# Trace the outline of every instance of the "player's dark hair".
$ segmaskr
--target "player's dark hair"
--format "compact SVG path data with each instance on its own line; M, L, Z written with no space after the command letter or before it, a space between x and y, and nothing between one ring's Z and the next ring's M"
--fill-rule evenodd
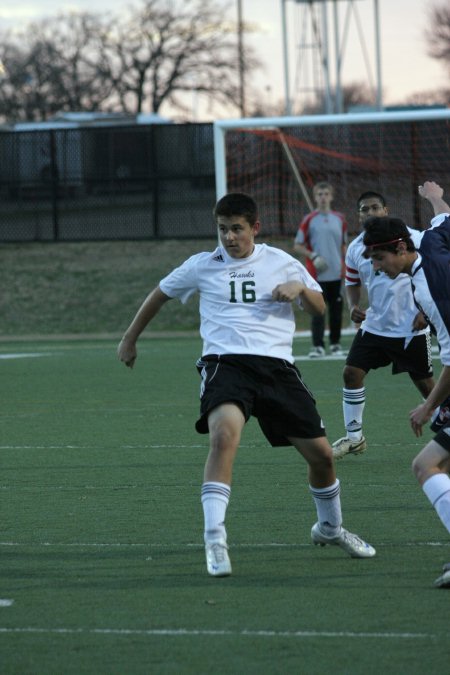
M258 219L258 213L257 206L252 197L244 193L239 193L228 193L217 202L213 211L214 217L223 216L229 218L233 216L243 216L252 227Z
M375 198L380 202L383 207L386 207L386 201L383 195L380 193L373 191L368 191L364 192L358 197L357 202L357 209L359 210L361 206L361 202L364 200L368 199Z
M398 248L399 241L405 241L407 251L412 251L416 250L408 229L403 220L388 216L381 217L371 217L366 220L363 225L364 229L363 243L366 248L363 255L368 258L372 252L381 250L396 253Z

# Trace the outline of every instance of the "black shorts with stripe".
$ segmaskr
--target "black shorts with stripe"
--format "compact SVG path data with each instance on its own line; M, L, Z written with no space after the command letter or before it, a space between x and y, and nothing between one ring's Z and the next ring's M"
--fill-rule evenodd
M201 403L201 417L196 423L196 430L200 433L208 433L208 414L220 404L232 402L240 407L247 422L251 415L255 416L264 434L272 446L286 446L291 445L287 437L302 438L316 438L325 436L325 430L311 393L302 380L301 375L295 365L281 359L263 356L245 355L208 355L200 358L197 362L197 367L202 379L200 395Z
M450 453L450 419L437 433L433 440L435 441L442 447Z
M392 374L407 372L413 380L420 380L429 378L433 376L430 333L413 336L405 348L405 337L396 338L381 336L359 329L353 341L346 359L346 364L364 370L365 372L392 364Z

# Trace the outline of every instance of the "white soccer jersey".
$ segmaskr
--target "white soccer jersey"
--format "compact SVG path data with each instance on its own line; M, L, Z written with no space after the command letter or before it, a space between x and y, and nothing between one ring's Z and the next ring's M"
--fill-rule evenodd
M410 277L414 290L414 296L416 301L430 321L436 331L436 335L440 350L439 355L442 364L446 366L450 366L450 336L448 330L436 305L432 297L424 271L421 266L422 258L418 253L418 258L414 263L412 269L412 277Z
M367 288L369 307L366 312L366 317L361 325L362 329L374 334L386 337L404 337L408 339L420 334L428 332L429 328L419 331L413 331L413 322L418 310L414 302L409 275L403 273L393 280L381 272L374 272L371 260L363 257L364 248L363 239L364 233L362 233L349 245L346 256L346 269L345 286L362 284ZM421 235L419 231L408 228L415 246L419 246Z
M273 301L271 292L279 284L291 281L299 281L311 289L321 291L319 284L315 281L300 262L282 250L263 244L257 244L251 256L239 259L232 258L220 246L213 252L205 252L194 255L160 281L160 289L171 298L178 297L183 303L198 290L200 297L200 333L203 340L202 354L249 354L281 358L293 363L292 342L295 329L295 319L291 303Z

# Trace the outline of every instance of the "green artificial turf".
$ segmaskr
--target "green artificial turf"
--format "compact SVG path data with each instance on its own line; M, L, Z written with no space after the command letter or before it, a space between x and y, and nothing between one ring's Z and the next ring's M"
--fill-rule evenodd
M367 453L337 463L345 525L378 548L375 559L353 560L338 548L312 546L309 533L316 514L308 488L306 465L292 448L270 449L254 419L245 428L236 463L227 526L234 575L220 580L207 577L204 560L200 487L209 439L194 432L200 381L194 366L201 347L198 339L141 339L138 360L132 372L117 361L115 341L87 341L3 343L0 357L1 571L0 599L13 602L0 607L1 675L162 674L286 674L447 673L449 664L448 591L432 587L443 563L450 560L450 538L410 473L411 459L432 434L426 429L423 439L416 439L408 427L408 412L419 399L407 376L392 377L388 368L369 374L364 428L368 444ZM331 441L343 434L341 397L343 360L297 363L315 395ZM310 342L298 339L295 353L306 354Z

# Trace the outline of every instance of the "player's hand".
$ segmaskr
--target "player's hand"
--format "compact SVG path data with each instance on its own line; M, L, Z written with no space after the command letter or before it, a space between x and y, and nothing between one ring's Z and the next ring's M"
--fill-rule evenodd
M415 317L412 325L413 331L418 331L422 330L427 327L428 323L428 322L423 313L419 311Z
M297 298L305 287L301 282L293 281L280 284L275 287L272 292L272 296L273 300L280 302L291 302Z
M427 181L423 185L418 186L418 191L420 196L426 199L434 199L432 198L442 199L444 191L436 182L432 181Z
M118 357L120 361L124 362L127 367L133 368L137 355L136 343L124 337L119 344L117 351Z
M431 419L432 414L433 410L429 410L428 406L424 402L409 412L410 418L410 423L413 431L417 437L422 436L422 428L425 423Z
M328 269L328 264L326 260L321 256L317 254L313 254L315 255L310 259L313 264L315 268L316 272L320 273L323 272Z
M355 305L355 306L351 308L350 317L352 321L356 324L359 324L366 319L366 312L362 309Z

